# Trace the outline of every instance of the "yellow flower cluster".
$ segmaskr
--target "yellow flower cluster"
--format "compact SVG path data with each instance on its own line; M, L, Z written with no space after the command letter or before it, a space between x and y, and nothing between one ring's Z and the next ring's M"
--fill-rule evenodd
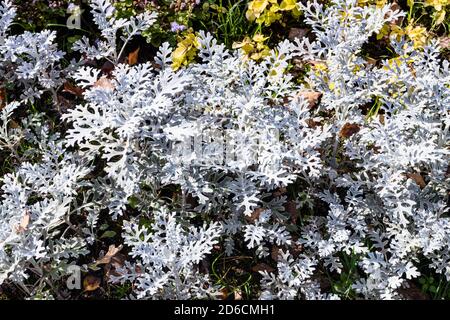
M199 45L199 42L197 38L194 33L190 32L183 37L178 43L177 48L173 51L172 56L172 68L175 70L179 69L181 66L185 66L193 61L197 53Z
M262 59L270 54L270 49L264 42L269 38L257 33L253 38L245 37L242 42L237 42L233 43L233 49L237 49L240 48L244 53L246 57L256 61L258 61Z
M390 69L394 71L388 81L389 84L398 84L399 77L399 73L395 71L397 69L401 67L402 65L406 65L414 76L415 76L415 71L413 67L413 62L414 62L410 57L405 55L401 55L387 60L387 64L386 64L381 68L385 70L390 70ZM393 96L399 95L397 94L399 93L395 92L395 88L390 88L394 91Z
M380 8L387 4L387 0L358 0L358 5L363 6L371 5L375 5Z
M436 9L435 10L439 11L443 9L444 9L445 6L450 5L450 0L425 0L424 4L426 5L424 6L432 6Z
M390 25L391 31L390 36L394 36L398 39L403 36L409 38L413 43L414 49L421 48L426 44L428 40L428 36L427 29L422 26L414 26L410 24L402 29L400 26L394 25Z
M387 35L396 37L396 39L400 39L402 37L406 38L413 42L414 49L422 48L428 41L428 33L426 28L422 26L414 26L412 22L409 25L403 28L395 24L385 24L377 36L377 39L380 39Z
M313 74L320 78L326 84L327 84L330 90L335 91L336 87L335 83L331 81L330 82L329 75L330 71L327 64L325 62L319 61L310 61L309 65Z
M450 0L424 0L424 5L425 7L429 7L429 6L433 7L435 11L433 15L434 20L437 25L442 23L445 19L446 11L445 7L450 5Z
M282 0L280 4L278 0L251 0L248 5L248 9L246 12L246 16L249 21L255 21L259 24L264 24L268 26L282 18L282 12L290 11L294 17L298 17L301 14L296 4L298 0Z

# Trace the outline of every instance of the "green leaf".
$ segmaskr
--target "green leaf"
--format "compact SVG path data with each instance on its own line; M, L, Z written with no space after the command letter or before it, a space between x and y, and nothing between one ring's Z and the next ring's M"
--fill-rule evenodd
M116 232L114 231L105 231L100 238L100 239L107 238L112 238L116 236Z
M98 228L102 231L106 230L109 226L109 225L105 223L106 224L103 224Z

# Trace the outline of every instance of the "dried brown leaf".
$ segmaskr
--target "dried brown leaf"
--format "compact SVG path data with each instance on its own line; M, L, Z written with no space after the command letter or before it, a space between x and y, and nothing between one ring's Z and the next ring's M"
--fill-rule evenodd
M303 246L295 241L294 240L291 246L290 245L289 251L293 257L297 258L303 251Z
M106 74L110 74L114 69L115 68L114 64L109 61L106 61L103 65L101 69L102 72Z
M238 290L237 290L235 291L234 292L234 300L242 300L243 298L242 291Z
M274 245L271 250L271 257L274 261L278 261L280 252L280 248Z
M101 279L92 275L88 275L84 278L83 283L83 287L85 292L86 290L88 292L97 290L100 286L101 283Z
M295 201L288 201L285 205L285 209L287 213L289 213L291 221L295 224L297 222L298 216L297 212L296 203Z
M339 136L342 138L348 138L353 135L360 131L360 126L357 124L350 123L346 123L341 129L339 133Z
M449 49L450 47L450 37L446 36L447 37L441 37L439 40L439 44L441 48L445 49Z
M101 77L99 80L94 83L93 87L96 87L105 89L114 90L114 85L111 80L106 77Z
M117 247L114 246L116 245L110 245L108 249L108 252L100 259L96 261L97 266L98 265L103 264L108 264L110 263L112 258L113 258L122 250L123 246L121 245L120 245Z
M64 85L63 90L61 91L66 92L72 94L78 97L82 97L84 92L85 91L81 88L71 84L70 82L65 82Z
M17 227L17 230L16 228L17 233L21 233L25 232L28 228L28 224L29 226L31 216L29 212L27 211L22 218L21 221Z
M277 189L273 192L273 196L275 197L279 197L287 193L287 188L283 187Z
M391 10L395 11L396 10L402 11L402 9L400 5L395 1L391 4ZM392 24L400 26L402 23L404 18L403 17L399 17L399 18L395 20L392 22L390 23Z
M227 288L222 288L220 291L219 299L222 300L226 300L228 297L229 293Z
M255 272L266 271L270 273L275 271L275 269L269 265L264 263L259 263L251 268L252 271Z
M413 172L415 173L406 173L407 178L411 179L416 182L416 183L421 189L425 188L426 184L424 180L424 179L420 173Z
M0 88L0 110L1 110L5 107L6 103L6 92L5 88L1 87Z
M313 109L312 108L316 107L319 102L322 95L322 93L313 91L300 91L298 94L298 96L302 97L306 100L308 101L309 107L309 108Z
M130 53L129 52L128 59L128 63L129 65L133 65L137 64L139 55L140 48L139 46L136 50Z
M117 270L118 268L122 268L124 265L126 260L126 256L120 253L118 253L113 257L112 257L109 263L105 264L104 268L105 274L107 279L109 279L111 275L117 277L121 275Z
M246 220L251 223L255 223L254 222L259 219L260 215L264 210L263 208L257 208L249 215L251 216L246 216Z
M288 38L290 41L294 41L296 39L301 39L305 37L311 30L310 29L302 28L291 28L289 31Z

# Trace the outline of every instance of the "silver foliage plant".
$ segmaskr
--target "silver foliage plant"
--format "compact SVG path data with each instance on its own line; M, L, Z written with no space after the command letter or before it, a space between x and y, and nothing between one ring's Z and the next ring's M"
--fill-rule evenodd
M216 222L208 225L204 224L200 229L193 226L186 228L177 222L176 214L171 212L165 207L154 209L154 221L151 232L145 227L141 227L135 222L128 222L124 223L125 244L131 247L130 256L138 258L138 264L126 263L124 267L118 269L119 276L112 276L112 281L122 283L129 281L136 283L137 299L179 299L214 298L220 288L212 287L207 275L200 273L196 267L212 250L213 245L217 243L222 230L220 223Z
M38 126L34 119L24 121L21 129L11 129L7 122L18 103L11 103L1 112L0 148L11 151L20 139L30 139L35 146L38 160L22 162L13 172L2 177L2 193L0 237L0 281L12 281L29 291L25 279L36 273L49 284L82 254L95 239L100 210L107 210L113 220L124 219L122 236L129 251L129 259L110 279L117 283L134 282L133 298L160 299L215 298L221 290L199 266L214 249L230 256L242 247L261 259L272 255L278 265L274 272L261 271L261 299L337 299L346 296L323 289L320 273L341 274L351 259L358 264L352 287L356 294L367 299L402 299L402 289L420 275L419 262L450 279L450 222L448 217L450 97L448 61L439 61L439 45L432 41L422 50L415 50L404 40L390 39L398 59L385 61L379 66L368 64L361 56L362 46L386 24L405 14L388 6L358 7L355 0L336 0L327 8L315 1L298 4L316 37L312 43L308 38L281 42L260 64L242 59L242 52L228 50L207 33L199 32L198 61L176 72L171 67L171 49L167 43L161 46L153 64L149 62L130 66L121 62L127 42L156 21L154 14L143 14L128 20L114 18L114 8L108 0L94 0L91 11L104 39L91 46L87 37L73 47L90 59L107 59L116 66L109 77L91 65L78 67L71 75L84 92L84 102L62 115L70 128L64 136L52 135L45 126L40 126L40 134L29 134L28 126ZM295 85L286 70L293 56L323 64L325 68L307 73L305 84ZM4 39L15 12L7 0L0 5L1 53L11 51ZM300 92L322 92L321 103L313 109ZM178 187L180 199L168 201L161 196L161 188ZM375 99L379 105L378 116L366 117L361 108ZM318 204L325 208L321 214L305 215L305 204ZM281 190L299 184L303 187L292 201ZM349 122L360 130L346 139L339 133ZM74 226L69 217L87 216L81 226ZM140 213L130 218L126 212L131 208ZM302 217L301 229L292 222ZM50 66L43 64L36 72L42 72ZM43 35L28 35L30 42ZM194 223L200 216L203 223Z
M64 69L60 64L64 55L63 51L59 51L55 42L57 32L46 30L36 33L27 31L18 35L9 35L11 25L16 15L16 10L11 1L8 0L0 2L0 87L13 87L20 95L18 98L25 101L33 101L39 98L43 92L49 91L55 94L55 89L63 83L64 79Z
M76 229L70 221L71 214L77 211L77 192L83 184L82 179L91 170L82 164L82 159L65 149L58 135L49 134L49 127L40 125L37 121L24 121L23 139L34 146L35 152L22 158L22 162L13 173L6 173L1 180L1 189L0 218L2 222L0 226L0 283L7 281L19 285L26 295L33 297L38 296L46 286L52 287L55 282L66 276L67 269L73 261L81 255L88 253L85 247L86 239L77 234ZM8 136L15 133L7 132ZM11 109L9 104L5 109Z

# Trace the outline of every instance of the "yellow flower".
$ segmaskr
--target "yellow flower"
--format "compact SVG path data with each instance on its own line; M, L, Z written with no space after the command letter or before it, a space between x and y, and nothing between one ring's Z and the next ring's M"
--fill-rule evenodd
M432 6L436 11L440 11L444 9L444 7L450 5L450 0L425 0L424 3L425 7L430 6Z
M234 49L238 49L240 48L244 53L244 54L248 56L255 48L254 44L253 44L251 39L249 37L245 37L243 41L239 43L240 42L237 42L233 43L232 48Z
M387 2L387 0L358 0L358 5L362 6L375 5L379 8L383 7Z
M192 62L194 59L198 50L199 42L196 36L192 33L188 33L180 42L179 40L177 47L172 54L172 66L173 70L178 70L181 66L185 66Z
M268 5L269 4L269 0L254 0L248 3L248 9L246 12L246 16L249 21L253 21L261 15Z
M270 54L270 52L269 47L258 52L256 52L250 55L250 59L255 60L253 61L258 61L262 59Z
M281 14L276 12L278 10L271 9L273 10L266 10L257 20L256 18L256 22L260 24L264 23L267 26L271 25L272 23L281 19L282 17L282 15Z
M258 61L269 55L270 55L270 49L264 42L269 38L259 34L254 34L253 38L245 37L242 42L237 42L233 43L232 48L235 49L241 49L244 53L247 59L249 58L253 60Z
M326 64L322 62L315 62L311 64L311 69L313 69L316 73L317 75L320 72L324 72L328 70L328 68Z
M389 35L390 31L390 25L388 24L384 24L383 26L377 35L377 40L379 40L383 38L385 36Z
M414 48L420 48L424 46L427 42L428 40L428 36L426 28L421 26L414 26L410 23L409 25L402 29L402 28L396 25L391 25L391 36L396 36L398 40L401 36L407 36L413 43Z
M298 17L300 15L300 11L297 6L297 0L283 0L280 5L280 10L285 11L292 11L292 13L294 17Z
M387 70L389 69L393 69L395 67L400 67L402 63L401 56L393 58L387 60L388 66L384 66L383 69Z
M278 3L278 0L253 0L249 2L247 11L246 12L246 18L250 21L255 21L260 24L264 24L268 26L276 21L281 20L282 16L281 12L285 12L289 11L294 17L298 17L301 14L296 4L297 0L282 0L281 4Z
M395 57L388 60L387 61L387 65L383 66L383 69L386 70L392 69L394 70L401 67L404 62L411 70L413 61L412 59L405 55L401 56ZM395 71L391 79L389 79L389 83L393 83L398 79L398 75Z
M433 14L433 18L434 22L438 25L442 23L445 19L446 13L445 7L450 5L450 0L425 0L424 2L424 6L427 7L431 6L433 7L435 11Z
M434 12L433 16L434 22L435 20L436 25L443 23L446 15L446 11L444 10L440 10L442 11L438 11Z
M261 34L255 34L252 39L254 39L252 40L258 43L261 43L268 39L270 37L265 37Z

